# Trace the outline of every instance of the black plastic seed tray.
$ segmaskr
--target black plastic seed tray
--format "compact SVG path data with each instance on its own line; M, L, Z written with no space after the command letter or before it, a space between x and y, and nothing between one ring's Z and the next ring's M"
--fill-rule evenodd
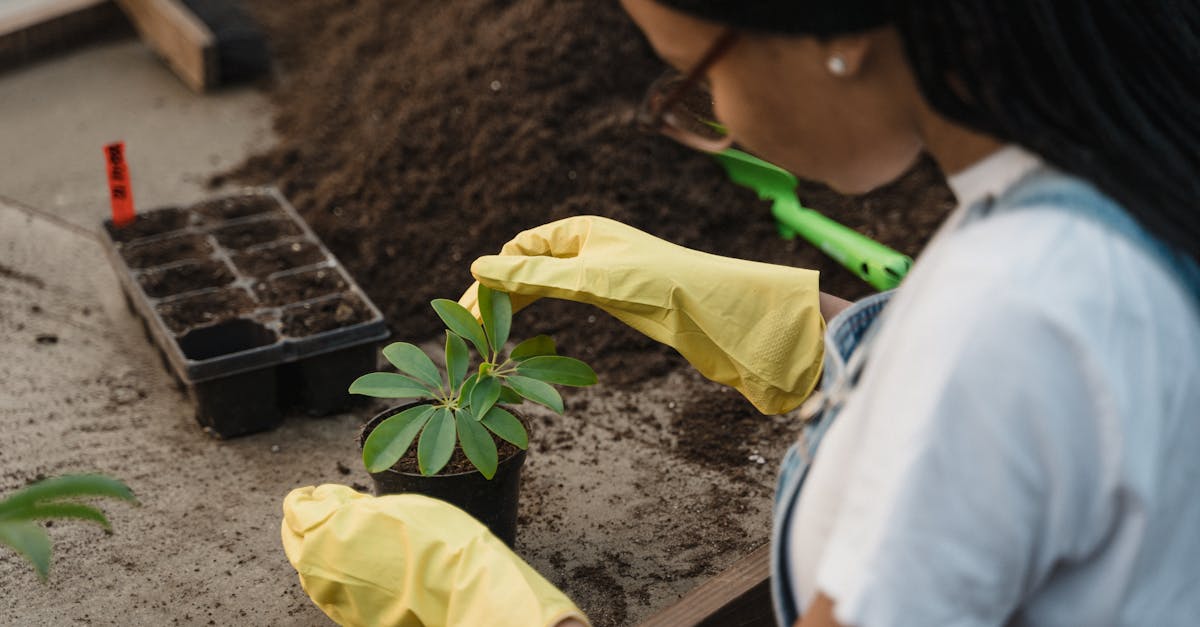
M104 224L106 251L117 272L131 310L140 317L150 340L157 346L168 369L194 402L198 422L213 436L227 438L271 429L279 423L284 408L299 406L315 416L343 410L351 399L346 390L355 378L375 369L378 344L389 335L380 313L280 193L272 188L255 188L182 207L158 209L142 213L131 225L118 229L107 219Z

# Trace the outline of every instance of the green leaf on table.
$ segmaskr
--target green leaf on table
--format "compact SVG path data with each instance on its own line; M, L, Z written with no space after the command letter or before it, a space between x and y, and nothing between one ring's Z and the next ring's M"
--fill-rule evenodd
M582 361L570 357L556 356L535 356L522 361L517 368L518 374L550 383L573 386L588 386L597 383L597 377L592 368Z
M71 497L108 497L131 501L137 501L132 492L123 482L101 475L66 475L43 480L23 488L0 502L0 519L9 518L13 512L22 510L41 501Z
M425 384L407 376L395 373L377 372L363 375L356 379L349 388L349 393L380 398L430 398L435 395L434 391L429 389Z
M418 444L418 462L421 473L426 476L432 476L439 472L448 462L452 456L457 438L455 420L449 409L440 406L435 411L425 428L421 433Z
M468 347L461 337L452 332L446 331L446 339L445 356L450 390L457 389L464 379L470 364L470 356Z
M456 302L446 299L435 299L431 304L448 329L458 335L474 344L480 355L486 359L488 355L488 343L482 326L470 312Z
M40 579L47 580L49 571L51 552L51 544L48 535L38 524L28 521L20 521L0 520L0 544L9 546L30 561L34 567Z
M458 437L464 453L486 479L492 479L496 471L498 463L498 453L494 442L490 434L475 418L467 412L460 412L456 420Z
M492 407L481 421L482 424L500 438L511 443L524 451L528 445L528 434L523 424L513 414L500 407Z
M549 408L560 414L564 411L562 398L552 386L542 381L524 376L513 375L506 378L507 384L513 388L516 392L526 399L536 402Z
M368 471L374 473L386 470L398 462L408 450L416 436L426 426L436 409L433 405L420 405L405 410L389 417L376 426L368 436L363 446L363 461Z
M102 512L94 507L76 503L59 503L53 502L36 504L22 510L13 518L27 520L72 518L91 521L99 524L107 530L111 530L111 526L108 520Z
M556 355L556 345L554 339L547 335L539 335L520 342L513 350L510 354L510 358L516 361L521 361L532 357L546 355Z
M499 352L507 341L510 333L512 314L512 307L510 298L507 293L491 289L481 284L478 291L478 302L483 326L493 351Z
M472 413L477 419L486 414L497 401L501 392L501 383L495 376L486 376L478 379L477 383L468 398Z
M385 347L382 352L385 358L394 366L402 372L436 389L442 386L439 370L430 358L419 348L411 343L403 342L395 342Z

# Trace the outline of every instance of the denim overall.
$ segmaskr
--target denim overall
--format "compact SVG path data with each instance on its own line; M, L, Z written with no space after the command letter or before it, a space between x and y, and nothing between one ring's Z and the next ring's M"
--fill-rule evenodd
M800 409L804 424L801 436L790 448L782 461L775 496L771 562L771 589L776 620L785 627L793 625L799 617L798 601L792 597L791 575L788 570L788 532L802 486L822 438L853 391L868 360L874 339L880 327L884 309L894 291L874 295L857 302L829 322L825 338L824 371L820 388ZM1165 245L1141 228L1120 206L1085 182L1044 168L1039 168L1027 175L998 198L988 198L970 212L988 216L999 212L1030 208L1071 212L1099 222L1128 238L1162 264L1192 294L1196 307L1200 310L1200 265L1185 254Z

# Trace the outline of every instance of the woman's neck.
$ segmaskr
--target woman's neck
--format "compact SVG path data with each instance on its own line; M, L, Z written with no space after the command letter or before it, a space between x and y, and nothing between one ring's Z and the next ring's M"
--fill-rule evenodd
M927 150L938 163L946 177L952 176L968 168L1003 147L1004 143L990 136L969 129L949 121L930 110L924 110L921 116L920 129Z

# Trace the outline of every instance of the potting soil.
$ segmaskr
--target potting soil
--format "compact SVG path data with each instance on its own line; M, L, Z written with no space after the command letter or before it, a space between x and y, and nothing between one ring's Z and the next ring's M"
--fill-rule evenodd
M823 290L850 299L870 293L870 288L803 240L784 241L777 235L767 205L729 182L713 159L634 129L629 122L645 88L665 68L616 3L581 0L461 0L452 3L411 0L261 0L246 6L266 27L279 63L278 81L271 87L279 144L212 182L277 184L385 314L395 338L414 341L436 337L442 327L427 303L434 298L456 298L471 281L470 261L495 252L518 231L580 213L609 216L676 243L716 254L818 269ZM735 393L700 378L671 350L632 331L596 309L574 303L542 301L515 316L513 336L553 333L562 351L594 365L602 385L568 395L567 417L545 419L535 433L523 494L519 551L603 625L634 623L765 541L774 466L798 427L790 417L761 417ZM914 257L953 203L933 162L923 158L898 182L861 197L844 197L816 183L800 184L802 203ZM591 494L591 509L569 512L563 504L578 494ZM655 470L657 479L612 486L613 477L643 477L641 466ZM604 535L645 538L636 545L605 545ZM578 448L596 455L581 467ZM696 498L696 481L712 485Z

